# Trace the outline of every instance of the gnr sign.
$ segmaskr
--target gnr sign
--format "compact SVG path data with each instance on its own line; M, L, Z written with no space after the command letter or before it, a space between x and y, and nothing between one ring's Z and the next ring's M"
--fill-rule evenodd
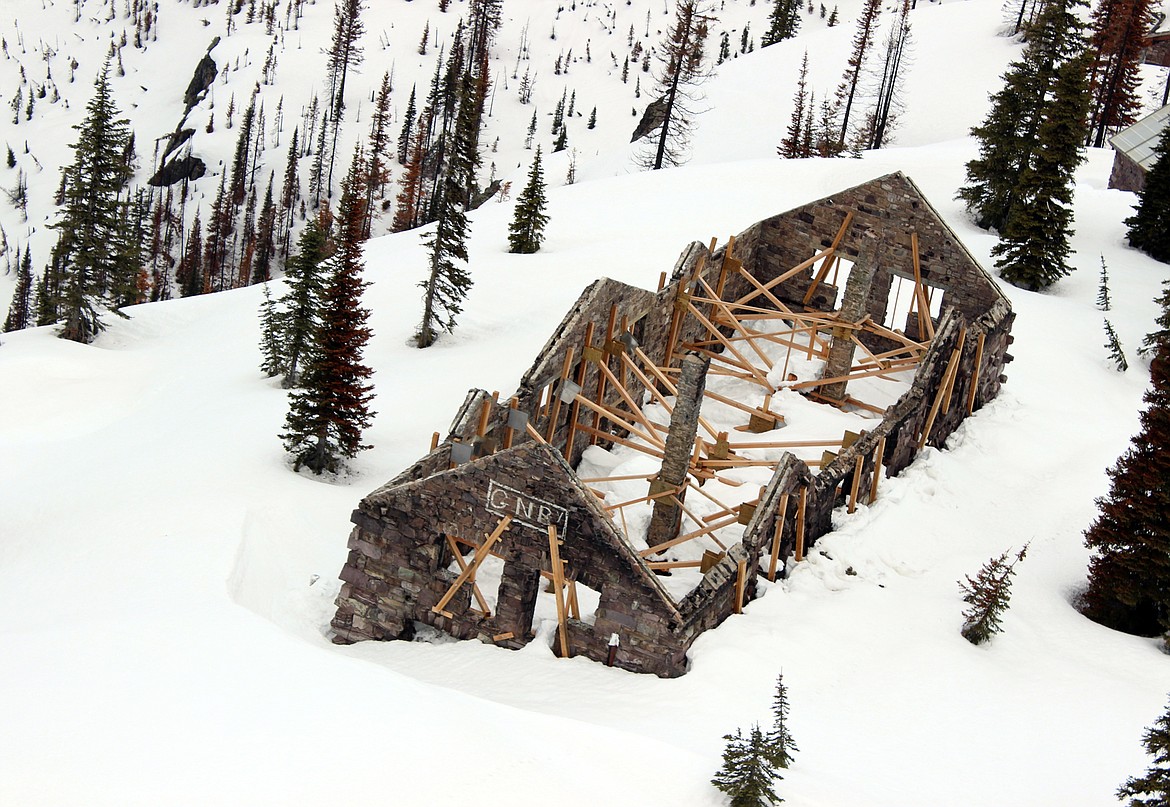
M558 537L564 537L568 523L568 511L564 508L552 503L526 495L510 487L499 484L492 480L488 487L486 505L487 511L497 516L511 515L514 523L518 523L542 533L546 533L549 524L557 526Z

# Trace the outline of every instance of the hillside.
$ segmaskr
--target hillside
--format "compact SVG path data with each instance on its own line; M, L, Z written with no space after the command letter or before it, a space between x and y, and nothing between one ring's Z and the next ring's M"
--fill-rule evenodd
M557 4L508 0L496 56L502 80L483 142L500 175L522 178L530 156L522 145L532 106L519 104L510 75L525 24L541 74L534 99L543 121L567 86L578 91L569 144L578 149L577 184L563 185L569 155L552 155L548 241L533 257L506 253L511 204L492 201L472 214L471 269L475 282L457 330L424 352L407 345L417 323L425 252L416 231L371 239L366 254L377 419L349 476L327 482L290 472L278 439L287 393L258 373L258 287L133 307L90 347L61 341L46 327L2 336L0 369L0 804L35 805L520 804L721 805L708 780L718 767L723 734L767 718L774 680L783 669L799 754L777 789L789 806L1110 805L1117 785L1146 767L1139 736L1165 705L1170 662L1153 641L1117 634L1085 620L1069 605L1085 578L1082 539L1111 464L1133 434L1149 367L1134 352L1157 314L1153 299L1170 270L1125 246L1122 224L1135 197L1106 188L1111 155L1095 150L1077 174L1075 273L1042 295L1005 287L1018 317L1004 394L966 423L944 451L928 450L868 508L862 506L761 598L694 644L691 672L675 681L634 675L581 659L559 660L539 641L516 653L471 642L331 645L327 633L355 503L423 453L473 385L507 394L581 288L601 274L651 289L689 241L725 237L764 217L897 169L913 178L986 268L995 237L974 228L953 197L976 146L966 135L1019 45L999 35L1000 7L989 0L921 5L914 13L914 61L907 80L907 112L893 146L855 160L777 160L774 150L789 115L796 68L807 47L819 95L838 80L857 3L842 3L839 28L808 16L799 38L729 60L705 86L707 100L687 167L642 174L631 159L633 87L618 76L629 25L657 40L668 19L659 2ZM10 53L0 64L0 93L7 103L21 67L39 77L47 44L62 103L37 103L34 119L0 123L30 181L29 221L0 203L9 244L30 242L39 267L51 246L52 195L91 82L114 29L92 0L76 25L72 3L9 0L1 30ZM151 142L174 128L193 66L224 27L223 7L160 0L159 41L124 50L117 100L134 125L144 167ZM446 36L462 3L441 16L429 0L370 0L363 64L351 108L394 66L396 107L435 67L415 52L425 21ZM978 649L961 639L959 579L1005 549L1031 541L1001 637ZM284 96L286 138L321 76L332 8L321 0L282 39L277 82L260 90L268 105ZM254 84L270 39L245 25L213 51L240 68L214 89L215 115ZM1110 266L1114 324L1132 363L1124 375L1108 364L1096 294L1101 257ZM235 141L218 116L216 132L196 136L210 170L197 192L211 197ZM717 30L762 32L769 5L726 1ZM551 64L562 48L580 56L588 40L593 59L554 77ZM283 167L285 146L268 148L263 173ZM365 137L365 115L342 130L347 138ZM0 273L0 301L7 302L13 278ZM599 128L584 128L595 104ZM67 85L69 58L81 64Z

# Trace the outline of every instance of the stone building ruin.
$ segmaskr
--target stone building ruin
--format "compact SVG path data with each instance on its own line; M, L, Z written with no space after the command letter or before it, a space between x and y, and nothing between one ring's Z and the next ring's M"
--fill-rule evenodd
M881 477L899 474L925 445L940 447L963 420L998 394L1014 316L1007 300L908 178L896 172L756 223L721 246L691 243L656 293L603 278L589 285L544 346L510 399L472 389L445 437L433 439L431 451L358 504L333 625L337 643L408 638L429 630L517 649L534 640L534 610L559 656L583 656L634 671L669 677L684 674L692 641L755 598L759 574L776 579L830 529L832 510L875 501Z

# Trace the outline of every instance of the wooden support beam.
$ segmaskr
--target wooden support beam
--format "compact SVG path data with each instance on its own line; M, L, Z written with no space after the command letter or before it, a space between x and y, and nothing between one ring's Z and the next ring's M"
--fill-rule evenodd
M817 287L824 279L831 265L835 264L836 251L841 241L853 219L854 211L849 210L840 228L827 252L802 301L807 306L815 294Z
M870 486L869 497L869 503L876 501L880 478L883 465L886 442L886 436L880 438L875 451L874 460L874 468Z
M439 444L440 438L440 433L436 431L432 433L430 448L432 452L437 449Z
M759 384L770 391L774 391L765 374L761 372L740 353L732 341L727 339L709 319L703 315L693 303L687 303L687 310L701 322L723 345L725 349L741 362L744 369L751 373Z
M958 368L952 373L948 384L946 390L941 410L944 414L949 413L951 399L958 374ZM955 350L961 362L961 355L965 345L966 331L965 327L961 331Z
M644 363L648 372L672 395L677 397L677 388L669 378L657 367L651 363L645 353L639 348L635 348L634 353L637 358ZM673 406L669 404L655 386L641 371L631 359L623 354L623 358L630 369L639 379L650 393L664 408L669 414L673 414ZM713 438L717 433L713 426L704 418L700 415L698 420L699 424Z
M847 512L851 514L855 512L859 488L864 461L864 455L859 453L855 460L854 472L849 497Z
M613 339L617 316L617 304L611 304L603 347L602 358L596 362L599 368L607 368L608 355L605 351ZM607 373L598 373L595 401L603 406L605 401L606 385L608 380ZM592 427L599 430L601 414L595 410ZM590 436L590 445L596 444L597 438L594 436Z
M550 561L553 577L553 584L558 623L558 632L560 647L560 658L569 658L564 590L564 570L559 554L559 543L555 524L549 524L548 529L548 535L550 551Z
M826 378L816 379L787 385L788 389L797 390L808 389L835 383L876 376L881 377L889 375L891 371L888 367L869 370L851 370L848 374Z
M581 396L577 395L571 406L565 447L562 455L567 462L572 462L573 446L578 423ZM595 323L589 322L586 326L582 356L582 360L579 364L575 381L579 389L583 388L588 364L584 359L586 353L592 346Z
M925 291L921 274L917 232L912 232L911 237L911 245L916 297L918 310L919 336L926 335L928 341L934 339L935 331L929 308L929 304Z
M503 442L503 448L507 449L512 447L515 431L506 420L505 431ZM519 405L517 396L513 396L509 402L509 410L517 410Z
M442 598L431 610L451 619L454 615L443 610L462 586L471 577L482 562L489 554L492 548L508 527L512 519L511 515L505 515L485 541L476 551L471 562L462 571Z
M698 282L706 291L714 297L712 304L712 316L714 316L714 310L718 309L723 315L733 323L733 327L742 333L747 342L760 360L769 371L772 367L772 362L765 352L761 350L754 340L755 332L743 325L731 310L701 278ZM727 337L720 333L718 337L726 341ZM718 333L718 328L708 321ZM736 340L727 340L731 342Z
M749 442L733 443L728 443L728 448L732 450L767 449L782 448L782 449L807 448L841 447L844 442L840 439L834 440L806 441L777 441L753 443Z
M579 603L577 593L576 579L573 577L567 581L567 606L569 615L572 619L580 621L581 617Z
M781 494L781 500L777 509L778 515L773 533L773 540L768 574L768 578L771 582L775 581L781 546L782 537L790 493Z
M618 503L612 504L602 505L602 509L609 511L620 509L659 498L673 496L677 492L672 488L667 488L662 490L654 492L632 499Z
M580 478L580 481L584 484L593 484L607 482L642 480L648 480L654 477L656 473L638 474L611 476Z
M666 428L649 420L642 411L642 405L633 398L623 384L604 363L598 362L597 367L601 376L609 380L629 410L629 415L636 420L653 436L657 430L667 431ZM654 442L659 442L655 436ZM604 406L604 402L598 401ZM611 411L609 407L604 407ZM595 423L595 428L599 425Z
M664 442L652 431L646 432L616 414L611 408L598 405L592 401L578 394L574 402L581 405L616 424L630 434L638 437L655 447L660 449L664 448ZM609 438L603 437L606 433L595 427L578 426L578 428L590 435L592 440ZM647 425L656 426L647 421Z
M808 486L802 486L800 491L799 506L797 513L796 532L795 560L798 562L802 561L804 557L805 541L805 522Z
M680 535L670 540L644 550L639 553L643 558L656 554L681 543L706 535L724 527L737 523L739 517L734 515L726 519L714 523L692 532Z
M550 390L550 395L553 400L552 408L547 427L547 443L553 440L559 415L561 405L560 390ZM567 380L571 369L575 349L571 346L567 348L559 379L561 383L560 385L562 389L565 381Z
M472 586L474 596L486 618L491 616L491 610L484 596L476 583L475 572L473 571L469 576L468 581ZM459 567L461 572L467 569L468 565L462 555L456 542L451 535L446 535L446 541L448 546Z
M737 574L735 592L735 613L740 614L743 612L743 608L746 583L746 560L739 560L737 564Z
M724 256L721 266L718 280L716 288L716 296L721 298L723 293L727 276L730 270L735 266L742 265L738 260L731 257L735 245L736 237L731 235L725 248Z
M830 254L830 250L826 249L788 270L765 284L761 284L744 269L740 273L750 276L757 286L755 290L740 298L735 302L739 304L745 304L767 292L771 291L774 287L806 270L819 260Z
M599 437L604 440L626 446L640 452L661 460L663 456L663 452L650 446L637 443L619 436L595 430L588 426L582 425L578 425L577 430L587 435L595 433Z
M946 393L947 387L951 383L953 374L957 369L960 350L954 350L946 368L938 390L936 392L935 398L918 441L918 448L922 449L926 443Z
M968 414L972 414L974 410L975 400L976 399L982 364L986 334L980 332L977 342L974 364L974 368L967 397L966 406Z

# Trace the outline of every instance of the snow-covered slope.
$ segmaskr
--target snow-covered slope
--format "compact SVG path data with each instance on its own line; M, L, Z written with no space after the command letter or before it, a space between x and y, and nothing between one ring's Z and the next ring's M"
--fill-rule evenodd
M698 641L686 677L665 682L580 660L557 660L540 641L517 653L473 643L387 643L336 647L325 636L355 502L424 451L472 385L508 393L580 288L600 274L651 287L691 239L722 238L763 217L883 173L902 169L918 183L986 267L993 237L970 226L952 198L974 149L965 134L1017 46L996 36L998 5L987 0L922 6L915 12L916 58L902 144L860 160L782 162L773 153L789 110L794 70L807 45L821 89L835 84L851 23L825 30L818 18L799 39L732 59L707 86L694 160L686 169L637 174L629 159L627 110L579 165L579 184L551 189L546 248L532 257L506 253L511 205L491 202L472 216L471 267L475 282L459 329L420 352L406 345L420 312L417 289L425 258L417 233L370 241L365 274L375 336L365 355L375 369L378 414L364 453L346 479L324 482L289 472L276 434L282 428L286 393L258 373L258 288L137 307L87 348L55 339L50 328L6 334L0 347L0 805L721 804L709 784L725 732L767 719L774 676L784 670L800 752L777 789L790 805L1105 805L1124 778L1146 766L1139 735L1164 705L1170 660L1150 641L1113 633L1080 617L1068 602L1083 582L1086 553L1080 535L1106 486L1105 471L1133 431L1148 370L1133 352L1157 312L1152 300L1170 270L1123 246L1123 227L1133 196L1105 189L1110 157L1102 151L1078 172L1076 273L1042 296L1007 288L1018 315L1005 392L958 432L945 452L928 451L901 478L884 483L882 499L845 517L788 579ZM576 4L548 40L555 4L508 0L501 70L526 18L535 52L540 43L542 116L560 96L550 62L570 44L590 39L595 77L578 84L578 109L633 103L632 88L606 73L601 18L617 11L614 37L624 47L628 24L665 27L661 3ZM182 90L223 6L164 5L159 40L142 57L173 47L174 73L134 74L128 48L124 83L149 87L130 115L170 127ZM994 554L1030 541L1003 634L980 649L960 637L958 580ZM320 71L322 37L327 37L329 5L308 6L300 34L287 33L281 84L263 89L291 98ZM432 2L371 1L363 82L380 76L379 30L416 45L424 20L442 21ZM91 74L78 76L70 109L35 129L29 146L46 167L40 192L49 197ZM1109 313L1134 366L1124 375L1111 370L1094 304L1100 257L1109 264L1115 310ZM72 7L11 0L21 28L54 31L66 55L78 36L109 35L52 21ZM499 96L500 169L515 170L530 109ZM768 6L726 3L736 26L761 30ZM396 100L414 50L396 51ZM304 58L303 82L294 79L293 37Z

